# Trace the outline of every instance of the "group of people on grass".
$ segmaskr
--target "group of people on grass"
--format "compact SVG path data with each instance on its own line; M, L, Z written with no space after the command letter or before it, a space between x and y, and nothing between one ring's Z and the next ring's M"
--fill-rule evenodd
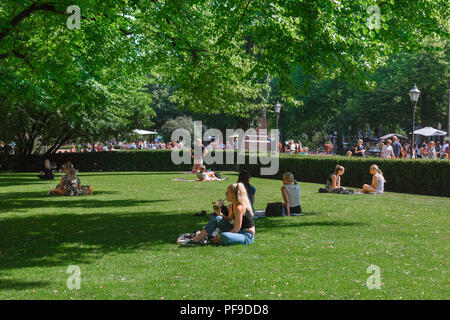
M48 192L48 195L65 196L69 196L92 195L93 187L88 185L82 185L80 179L77 175L77 171L74 167L72 163L69 161L62 166L62 169L64 174L61 176L59 184L53 189ZM44 166L39 175L38 178L42 180L53 180L54 178L53 168L50 163L50 162L47 158L44 162Z
M237 183L229 185L226 192L226 199L231 204L227 207L214 206L214 213L211 217L210 221L203 227L201 231L190 240L182 244L185 246L192 246L201 245L204 238L212 235L218 227L222 233L211 240L213 244L233 245L236 244L249 244L253 243L255 238L254 205L256 189L250 183L251 176L249 172L244 171L239 174ZM282 177L283 186L281 188L281 193L284 201L285 211L288 216L302 215L301 200L301 189L293 174L289 172L285 172ZM357 193L376 194L383 194L385 179L382 172L376 164L370 165L370 172L372 175L372 180L371 184L364 184L362 190L358 190ZM342 165L337 165L334 172L327 178L326 188L327 192L334 193L341 193L344 188L341 185L341 176L345 173L345 169Z
M218 227L222 233L211 240L213 244L231 245L236 244L250 244L254 242L255 236L254 207L256 188L250 184L251 175L248 171L244 171L239 174L237 182L228 186L226 193L226 200L230 202L230 206L214 206L214 213L209 221L196 236L182 244L188 246L200 245L205 237L211 236ZM49 195L68 196L91 195L93 190L92 186L83 186L72 163L68 161L63 166L63 174L58 185L47 193ZM301 189L293 174L288 171L281 176L283 184L281 191L287 216L302 215L301 200ZM370 172L373 176L371 185L364 184L360 193L372 193L379 194L383 193L385 180L380 169L375 164L370 167ZM334 172L328 177L325 190L331 193L341 193L344 188L341 185L341 177L346 170L343 166L337 165ZM44 160L44 167L39 176L40 179L54 179L52 167L49 160ZM205 180L209 173L205 172L206 168L202 166L199 171L203 176ZM217 179L212 171L211 178Z

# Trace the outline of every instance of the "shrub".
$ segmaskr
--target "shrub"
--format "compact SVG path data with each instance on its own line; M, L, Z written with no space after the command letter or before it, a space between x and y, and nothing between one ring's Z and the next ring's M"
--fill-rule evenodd
M339 164L345 167L345 173L342 179L342 185L361 188L364 183L370 184L372 178L369 172L370 165L377 164L383 172L386 182L385 191L442 196L450 196L450 161L438 160L426 160L366 158L351 158L336 156L314 156L280 155L279 162L279 172L274 176L262 176L266 178L281 179L283 172L292 172L297 180L301 182L308 182L325 184L328 175L334 172L335 165ZM71 161L78 170L83 171L188 171L192 170L192 164L174 165L171 159L171 150L138 150L132 151L77 153L64 153L50 155L49 160L56 162L59 168L65 161ZM0 168L19 171L36 172L42 168L44 158L43 155L33 155L27 158L23 158L0 153ZM206 166L214 170L227 171L249 170L253 176L260 176L260 164L248 164L248 155L245 164L238 165L228 164L215 164ZM236 157L236 152L231 152L235 161ZM224 153L224 162L227 157Z
M59 153L48 156L49 160L56 163L59 168L67 161L71 161L76 169L80 171L190 171L192 168L192 164L174 165L171 159L171 150L136 150L132 151L87 152L81 153ZM32 155L25 158L18 156L8 156L0 159L3 169L16 170L16 171L33 172L41 170L43 165L44 155ZM232 165L225 165L214 164L207 167L216 170L232 170L237 169Z
M333 173L336 165L339 164L345 167L345 173L342 177L342 185L361 188L363 184L370 184L372 177L368 170L372 164L376 164L381 169L386 180L385 190L395 192L442 196L450 196L450 161L438 160L412 159L389 159L373 158L369 157L365 158L351 158L335 156L307 156L281 155L278 174L269 178L281 179L283 172L290 172L294 174L295 178L301 182L325 183L329 174ZM259 165L247 165L240 165L241 170L245 169L250 171L253 176L260 176Z

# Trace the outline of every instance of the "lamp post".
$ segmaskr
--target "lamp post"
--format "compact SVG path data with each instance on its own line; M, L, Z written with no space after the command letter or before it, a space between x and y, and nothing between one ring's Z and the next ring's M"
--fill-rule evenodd
M416 85L410 90L410 99L413 105L413 111L412 130L412 135L411 154L411 158L414 158L414 136L415 120L415 116L417 105L418 100L420 95L420 91L418 89Z
M278 122L281 109L281 106L279 102L277 102L274 107L275 107L276 119L276 129L278 129Z
M278 135L277 148L278 151L280 140L280 135L278 131L278 122L281 109L281 105L277 100L277 102L274 107L275 107L276 119L276 127Z

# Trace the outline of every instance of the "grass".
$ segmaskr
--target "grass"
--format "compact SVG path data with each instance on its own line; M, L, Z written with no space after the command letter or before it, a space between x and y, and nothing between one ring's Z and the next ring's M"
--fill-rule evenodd
M82 183L94 185L94 195L87 197L47 197L46 192L58 182L40 181L32 174L5 173L0 173L0 299L447 299L450 293L448 276L449 248L449 217L450 199L406 194L386 193L382 196L319 194L317 184L301 183L304 216L257 219L255 243L248 246L218 247L212 246L188 248L179 247L174 243L179 234L200 229L207 221L205 217L193 217L194 213L210 208L213 200L225 197L226 186L237 178L235 173L226 173L232 179L222 182L184 182L170 180L179 177L192 178L189 174L159 172L80 173ZM267 202L281 201L280 181L253 178L251 183L257 188L255 209L264 209ZM372 263L381 269L381 289L367 289L366 282L369 276L367 269ZM69 276L67 269L72 264L81 269L81 290L69 290L66 284Z

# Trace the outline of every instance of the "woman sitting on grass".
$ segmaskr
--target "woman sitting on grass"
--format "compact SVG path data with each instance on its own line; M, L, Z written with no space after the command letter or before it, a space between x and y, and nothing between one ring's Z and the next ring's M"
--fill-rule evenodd
M227 216L222 213L220 208L214 208L215 215L211 218L209 222L201 231L201 232L189 241L183 244L185 246L190 246L201 245L201 240L210 235L218 228L222 231L222 234L213 239L211 243L227 245L246 244L250 244L254 242L255 227L252 208L245 187L242 183L236 183L228 186L226 194L226 200L232 203L231 204L228 209L229 212Z
M297 182L294 178L293 174L289 172L283 173L282 180L284 185L281 188L281 192L284 200L284 204L286 209L287 216L303 215L301 212L301 190Z
M92 195L92 186L82 186L80 179L76 176L76 171L73 166L70 162L63 167L65 174L61 177L59 185L54 189L49 191L48 195L56 195L60 196L64 195L67 196Z
M44 162L44 167L42 171L40 171L40 175L38 177L39 179L46 180L52 180L54 179L54 175L51 168L50 161L47 159L45 159Z
M335 168L335 172L328 177L325 188L327 192L332 193L341 193L344 189L341 185L341 175L343 175L346 169L342 166L338 165Z
M373 164L370 168L370 172L373 176L371 185L365 184L364 183L363 188L362 192L364 193L377 194L382 194L384 191L384 186L385 180L382 172L377 165ZM358 190L359 193L361 193L361 190Z

